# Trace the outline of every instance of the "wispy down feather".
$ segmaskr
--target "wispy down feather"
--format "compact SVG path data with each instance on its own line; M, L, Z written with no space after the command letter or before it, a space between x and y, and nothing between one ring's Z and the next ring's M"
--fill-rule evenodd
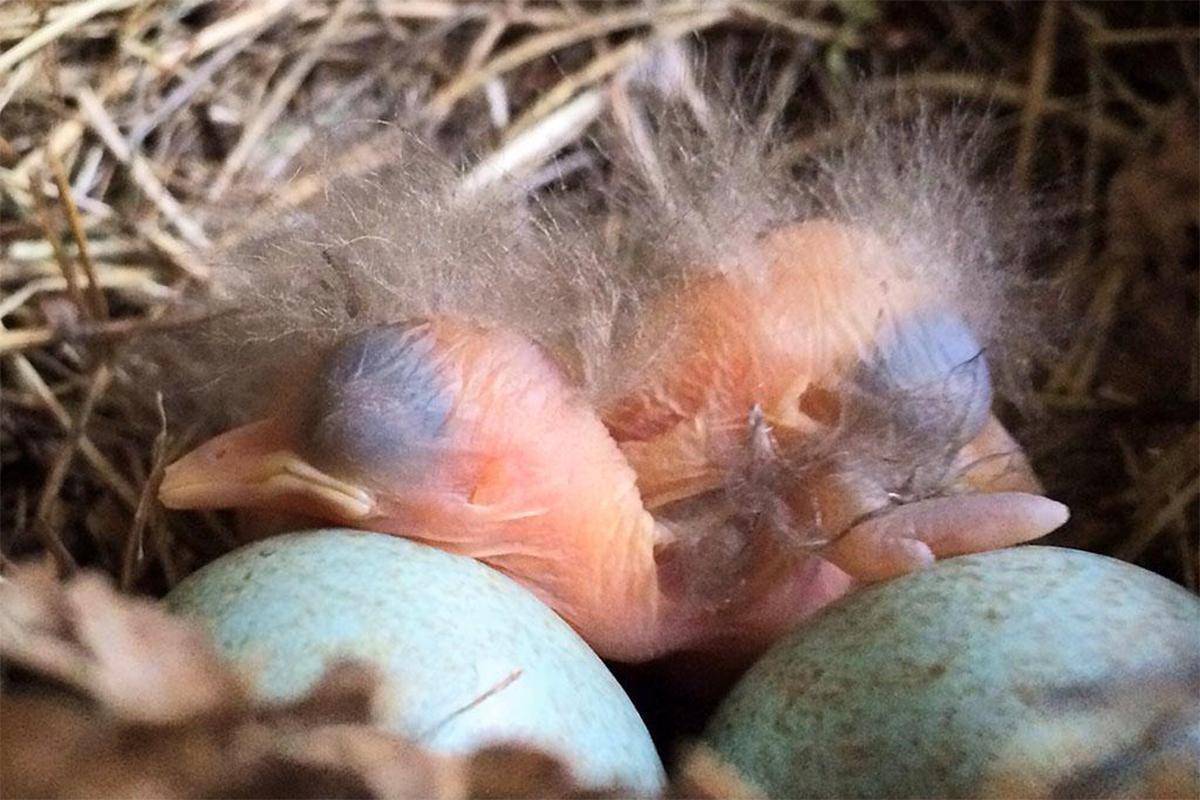
M272 387L294 388L325 348L349 335L379 324L435 315L455 316L486 326L509 326L540 341L552 342L578 321L567 316L579 294L580 276L551 265L549 222L535 218L514 186L503 184L485 193L466 195L459 191L462 172L411 134L378 124L364 140L335 133L291 182L317 181L322 189L302 204L271 214L256 213L260 224L232 246L214 252L212 291L200 301L213 313L210 323L188 330L178 341L160 342L153 358L176 360L189 379L173 374L167 381L177 398L203 397L205 409L227 415L225 422L250 420L279 399ZM351 146L370 155L366 169L339 156Z
M1010 193L978 182L986 120L959 111L936 116L924 111L897 122L861 108L839 123L847 134L832 146L799 158L780 121L707 114L702 123L672 101L640 96L635 118L605 119L591 142L610 164L602 187L586 187L565 198L529 199L515 185L500 183L486 193L460 193L462 173L416 137L381 124L369 132L374 166L364 172L336 157L347 148L346 135L331 136L293 181L317 177L324 189L303 205L264 217L259 229L215 255L211 308L222 312L217 321L189 335L189 352L207 383L242 405L280 378L291 381L298 357L374 324L442 313L516 329L550 346L576 369L588 395L599 400L630 384L629 344L638 340L640 311L650 299L714 270L735 270L753 279L759 238L773 230L804 219L829 218L872 232L898 256L881 270L904 268L904 279L937 286L981 341L997 374L1019 376L1028 345L1037 337L1024 261L1031 231L1024 205ZM578 208L595 208L597 196L607 211L586 216Z
M410 135L388 131L371 141L368 169L326 159L318 195L262 224L217 259L215 307L228 309L188 343L186 355L210 387L208 405L239 421L260 420L214 438L170 467L160 495L172 507L304 508L326 520L422 538L479 557L527 584L608 655L635 659L732 634L760 644L849 588L851 579L878 580L950 554L987 549L1042 535L1063 522L1067 510L1042 496L1020 452L992 414L994 376L1018 372L1028 340L1019 206L973 180L982 153L968 116L917 114L904 123L861 110L839 121L847 136L798 160L782 122L768 113L765 124L692 106L618 90L591 144L600 165L576 185L531 192L517 181L469 182Z
M727 460L726 486L735 507L758 514L767 512L754 484L794 483L812 469L833 468L902 501L955 490L954 457L990 410L993 389L1022 405L1032 355L1049 347L1041 314L1050 289L1029 276L1027 258L1039 240L1031 202L989 178L989 120L960 108L942 112L858 103L827 127L841 133L823 146L799 150L780 116L769 113L753 119L690 104L636 96L622 98L614 121L598 135L613 165L608 200L619 222L605 241L593 236L587 258L601 262L622 288L619 303L593 304L592 331L607 333L583 339L589 395L599 408L670 369L678 357L674 326L699 324L684 288L715 279L758 284L771 280L762 241L785 226L826 219L862 235L847 243L865 280L898 297L924 297L938 312L892 345L875 340L863 344L860 365L845 368L839 388L848 398L834 424L771 456L775 464L764 472L750 448ZM846 328L861 310L855 303L822 302L816 285L798 297L794 323L808 328L813 347ZM958 358L950 378L926 386L921 370L928 358ZM798 265L821 254L792 253Z

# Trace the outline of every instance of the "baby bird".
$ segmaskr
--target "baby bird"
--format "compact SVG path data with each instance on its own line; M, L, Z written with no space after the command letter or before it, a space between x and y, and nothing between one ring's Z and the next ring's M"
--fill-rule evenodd
M643 209L659 228L619 255L560 241L570 233L547 233L533 249L513 245L512 229L495 231L514 259L480 285L476 263L414 266L421 279L386 276L436 251L448 228L422 231L429 247L404 242L389 207L352 211L336 233L316 231L301 260L341 247L380 293L397 298L341 320L319 313L323 342L313 366L293 370L291 384L260 419L221 434L168 467L159 495L168 508L256 508L403 536L483 561L523 584L564 617L602 657L637 662L678 650L760 649L802 619L856 586L922 568L936 558L1012 545L1038 537L1064 523L1067 509L1045 497L1016 444L992 414L993 388L985 338L991 326L964 310L964 286L990 308L996 281L971 263L942 268L919 260L939 244L883 224L870 211L889 199L877 187L840 206L776 202L775 186L722 186L722 181L745 180L745 167L732 159L700 186L678 186L669 205ZM558 310L521 308L497 295L497 274L513 297L570 274L576 284L544 295ZM709 198L755 197L750 213L723 216L705 209ZM394 248L368 255L352 247L385 231ZM864 173L836 175L845 194ZM765 165L754 176L773 175L769 153L755 152ZM938 257L943 262L965 255L949 245ZM884 189L904 184L904 175L884 176ZM672 168L660 162L653 171L660 181Z

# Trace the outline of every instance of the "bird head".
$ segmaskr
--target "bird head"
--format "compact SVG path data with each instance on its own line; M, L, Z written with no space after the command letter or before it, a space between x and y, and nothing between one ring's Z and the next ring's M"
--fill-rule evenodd
M299 514L342 524L358 524L389 515L391 502L385 486L399 482L413 488L443 485L448 489L459 476L447 464L466 470L465 460L446 457L455 444L446 428L449 414L449 389L443 383L443 365L435 349L431 324L422 322L374 327L349 337L326 351L315 370L298 370L297 385L279 396L278 408L271 416L217 436L167 468L159 494L165 504L176 508L249 508Z

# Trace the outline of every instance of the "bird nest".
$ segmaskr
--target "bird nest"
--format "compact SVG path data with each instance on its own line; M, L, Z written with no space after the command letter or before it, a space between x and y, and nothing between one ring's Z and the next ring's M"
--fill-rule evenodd
M188 636L129 595L159 595L234 543L221 515L171 515L155 501L164 466L196 440L197 431L127 368L127 355L158 337L199 323L194 302L212 282L208 254L252 236L264 217L226 209L286 210L321 194L329 163L307 180L290 180L325 132L353 120L391 119L465 167L470 182L519 175L535 193L602 176L606 157L590 134L632 81L685 87L697 62L705 79L784 102L797 160L844 134L826 122L847 95L986 110L994 119L1006 159L994 169L1019 195L1038 198L1054 233L1034 257L1036 272L1055 287L1057 347L1033 358L1033 401L1015 426L1050 494L1072 506L1073 520L1048 541L1136 562L1194 590L1200 587L1197 516L1200 481L1197 236L1200 213L1196 109L1200 80L1197 9L1190 3L1050 3L1042 5L848 2L441 2L437 0L143 0L10 3L0 10L0 240L3 262L0 325L3 571L13 603L4 603L5 693L38 684L46 693L6 697L6 740L23 719L21 747L5 747L5 782L18 770L30 780L21 791L243 793L481 796L574 792L558 766L531 753L487 752L452 762L360 729L369 718L370 678L347 667L293 706L259 707ZM700 754L678 768L681 793L721 795L746 789ZM48 743L65 731L142 745L91 747L94 765L55 762ZM175 685L195 687L187 696L161 686L148 703L144 653L167 653L182 644L189 657L170 664ZM369 151L340 153L348 170L372 158ZM20 564L41 560L71 584ZM106 573L117 594L92 573Z

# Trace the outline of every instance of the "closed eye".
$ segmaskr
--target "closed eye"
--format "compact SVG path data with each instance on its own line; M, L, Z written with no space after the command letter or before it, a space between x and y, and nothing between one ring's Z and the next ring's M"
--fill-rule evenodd
M429 326L421 321L373 327L347 339L327 353L307 393L304 454L319 464L354 468L358 471L377 471L382 468L421 470L423 461L444 436L453 407L452 393L439 366L440 362Z

